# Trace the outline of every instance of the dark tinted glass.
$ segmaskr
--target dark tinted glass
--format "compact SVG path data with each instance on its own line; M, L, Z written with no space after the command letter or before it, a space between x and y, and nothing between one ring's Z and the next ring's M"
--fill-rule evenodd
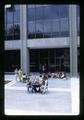
M77 5L77 17L80 16L80 7L81 6Z
M77 20L77 35L80 36L80 18L79 17L75 20Z
M14 35L19 35L20 33L20 25L18 24L14 24Z

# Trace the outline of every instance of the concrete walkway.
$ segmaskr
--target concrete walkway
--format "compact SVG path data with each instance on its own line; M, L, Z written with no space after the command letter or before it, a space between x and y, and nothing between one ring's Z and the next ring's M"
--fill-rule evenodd
M26 83L19 82L19 81L16 82L14 78L10 83L9 83L5 85L5 104L4 106L5 110L5 114L8 115L74 115L79 114L79 106L78 102L79 102L79 79L72 79L68 78L67 80L65 79L59 79L51 78L47 81L49 81L49 88L47 93L43 95L40 93L29 93L27 92ZM77 93L73 91L75 87L75 91L77 91ZM78 100L77 102L76 100L77 98ZM76 104L78 104L78 105L77 107ZM75 99L74 97L75 95Z

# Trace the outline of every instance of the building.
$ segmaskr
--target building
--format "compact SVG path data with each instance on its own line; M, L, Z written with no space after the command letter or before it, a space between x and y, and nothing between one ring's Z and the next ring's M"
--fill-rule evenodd
M10 8L5 10L5 72L10 72L14 71L15 67L19 68L20 66L24 72L28 74L31 72L38 72L39 68L39 65L42 64L46 63L48 66L48 70L52 72L59 71L64 71L69 72L72 76L76 76L79 71L80 61L79 63L80 55L80 7L79 5L67 4L66 5L62 4L43 4L45 5L38 4L37 4L16 5L16 4Z

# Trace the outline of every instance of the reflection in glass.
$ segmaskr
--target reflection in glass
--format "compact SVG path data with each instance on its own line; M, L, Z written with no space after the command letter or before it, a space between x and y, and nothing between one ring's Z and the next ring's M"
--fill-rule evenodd
M33 20L35 20L35 8L29 8L28 11L28 16L27 14L28 18L28 21Z
M13 12L11 12L7 11L7 25L9 23L13 24Z
M14 5L15 9L16 10L20 10L20 5Z
M62 19L60 19L60 24L61 32L60 30L61 34L60 32L61 36L68 36L69 34L68 19L66 18Z
M32 22L28 22L28 38L35 38L35 21L30 21Z
M19 23L20 21L20 11L18 10L17 9L14 13L14 23Z
M76 20L77 22L77 35L80 36L80 18L78 16Z
M36 38L42 38L43 36L43 22L41 21L36 21Z
M44 23L44 32L51 32L51 21L47 20L45 20Z
M20 25L19 24L15 24L14 27L14 39L20 39Z
M12 34L10 35L14 34L13 24L7 24L7 35L9 35Z
M31 33L35 32L35 21L30 21L32 22L28 22L28 32Z
M44 18L43 13L43 7L36 7L36 20L41 19L43 19Z
M69 5L59 5L60 9L60 18L65 18L69 17Z
M44 9L44 19L48 19L59 18L59 9L58 5L54 6L45 6Z
M28 8L34 8L35 6L35 4L28 4Z
M52 37L59 37L60 29L60 23L59 19L55 19L57 20L53 20L52 23Z
M81 6L77 5L77 10L76 8L77 11L76 13L78 18L80 15L80 7Z

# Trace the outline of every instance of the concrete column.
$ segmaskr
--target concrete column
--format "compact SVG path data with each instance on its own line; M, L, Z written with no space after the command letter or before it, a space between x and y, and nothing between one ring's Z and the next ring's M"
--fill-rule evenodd
M77 30L76 17L76 5L69 5L69 21L70 35L70 71L71 77L77 77Z
M27 14L26 5L20 5L20 27L21 37L20 35L21 43L21 66L23 73L27 73L25 74L29 75L29 52L27 46Z

